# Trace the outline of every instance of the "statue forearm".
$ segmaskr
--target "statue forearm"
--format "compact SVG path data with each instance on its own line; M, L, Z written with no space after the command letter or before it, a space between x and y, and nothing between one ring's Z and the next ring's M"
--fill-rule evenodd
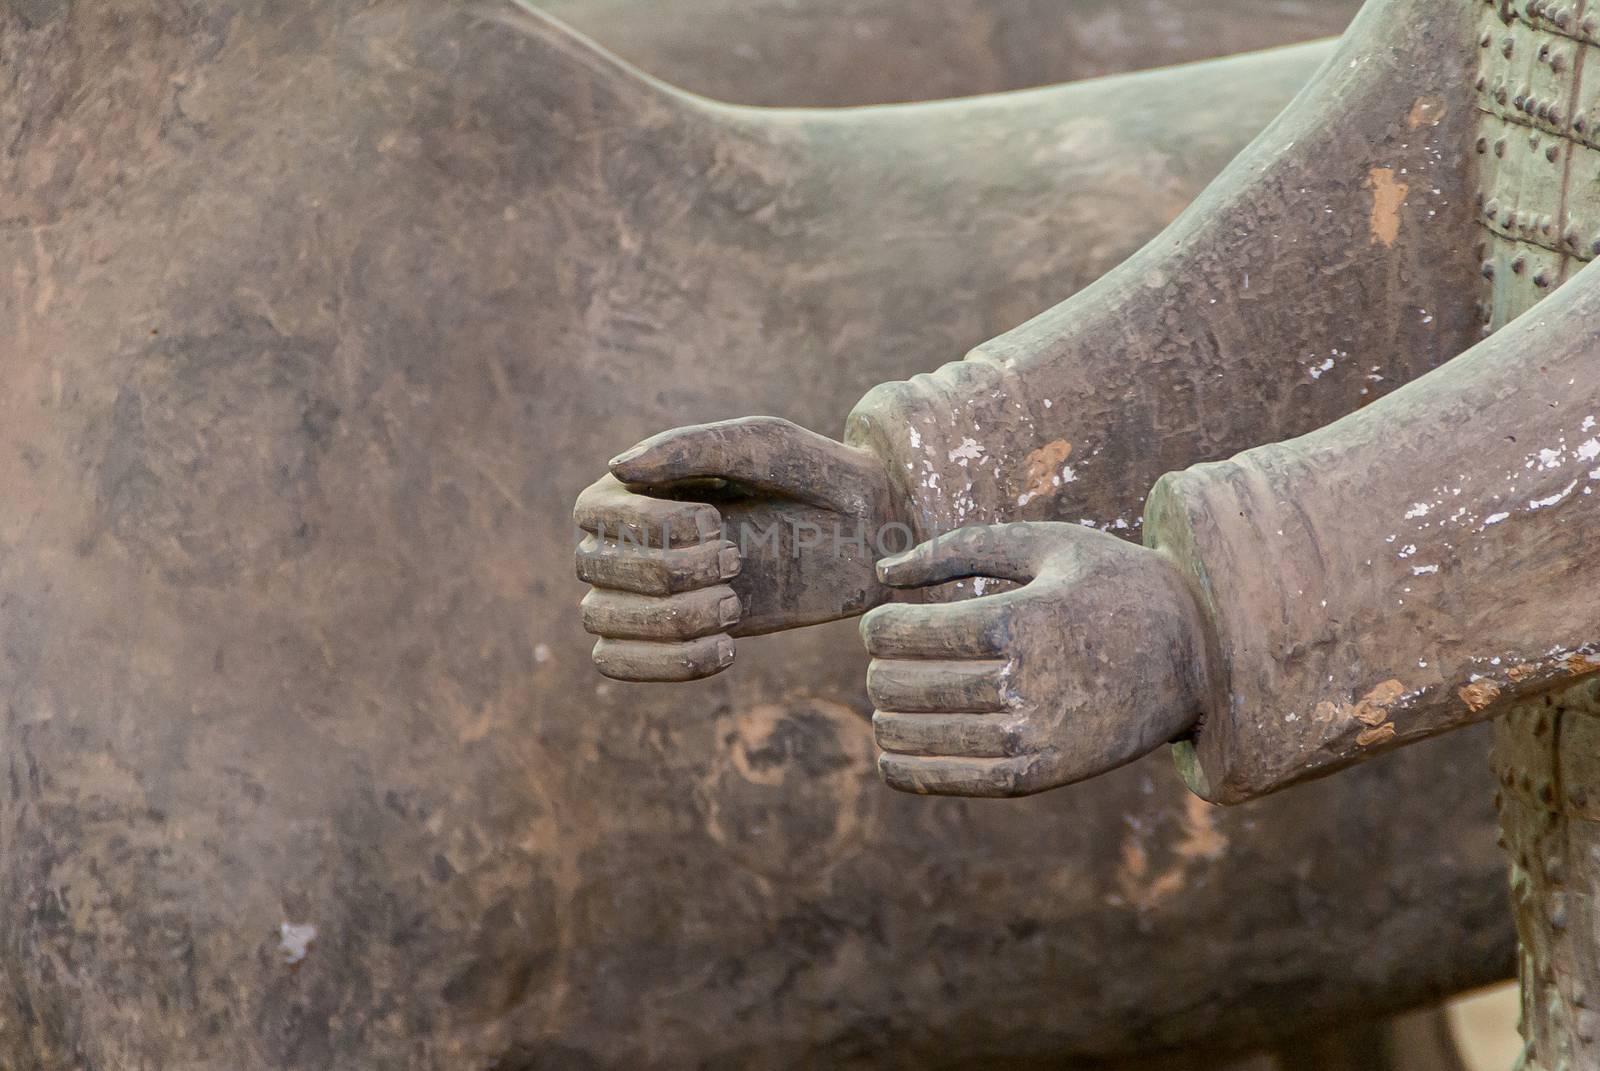
M1600 279L1586 276L1469 353L1415 384L1317 433L1166 477L1151 496L1145 539L1186 566L1214 631L1216 676L1207 716L1179 758L1196 792L1216 801L1237 801L1339 768L1367 755L1491 716L1514 701L1599 668L1600 613L1593 596L1594 547L1600 544L1600 424Z
M971 523L1040 519L1083 520L1112 531L1137 529L1143 492L1163 472L1318 428L1439 365L1476 341L1472 268L1456 251L1474 238L1465 152L1469 143L1471 42L1442 42L1422 28L1437 0L1395 0L1365 13L1313 84L1181 217L1136 255L1078 295L935 373L873 390L851 416L849 437L885 456L923 536Z

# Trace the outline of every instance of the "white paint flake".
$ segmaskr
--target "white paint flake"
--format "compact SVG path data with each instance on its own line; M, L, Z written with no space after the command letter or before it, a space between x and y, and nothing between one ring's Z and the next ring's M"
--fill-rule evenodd
M310 923L293 923L285 920L280 925L279 951L286 965L295 966L304 960L318 935L317 927Z
M1555 505L1567 497L1577 485L1578 481L1574 480L1561 491L1544 499L1530 501L1528 507L1531 511Z
M977 441L971 438L964 437L960 445L954 449L948 452L948 460L955 462L965 468L969 460L976 460L982 457L983 451Z

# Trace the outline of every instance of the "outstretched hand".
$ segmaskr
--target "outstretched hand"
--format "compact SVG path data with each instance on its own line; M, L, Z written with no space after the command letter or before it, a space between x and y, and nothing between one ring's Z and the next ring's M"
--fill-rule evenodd
M1014 582L1019 588L954 604L881 606L863 619L861 631L872 660L868 677L881 772L890 787L913 793L985 797L1022 796L1082 780L1134 760L1193 727L1206 689L1204 624L1185 580L1164 555L1081 526L1056 523L1016 523L961 529L878 565L885 585L912 588L977 577Z
M855 615L881 602L886 593L873 572L880 531L894 516L889 480L877 457L776 418L756 417L677 429L652 437L611 461L609 473L582 493L575 508L575 521L587 533L577 552L577 576L594 587L583 601L584 628L600 637L593 658L604 675L628 681L687 681L716 674L734 661L734 637L760 634Z

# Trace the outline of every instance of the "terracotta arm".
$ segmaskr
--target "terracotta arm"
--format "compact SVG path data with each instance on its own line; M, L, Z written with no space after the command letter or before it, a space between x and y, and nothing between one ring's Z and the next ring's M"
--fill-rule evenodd
M1594 599L1594 549L1600 537L1600 277L1585 273L1538 309L1431 375L1315 433L1165 476L1150 494L1143 550L1069 524L1042 524L970 529L883 564L886 582L916 586L967 576L1012 581L1022 587L952 605L880 607L863 621L883 774L891 785L908 791L981 796L1026 794L1076 781L1135 758L1161 739L1175 739L1180 768L1194 792L1213 802L1236 803L1340 768L1362 758L1500 713L1516 701L1600 669L1600 611Z
M1151 496L1146 539L1181 564L1199 597L1214 635L1212 692L1194 739L1178 746L1180 765L1195 792L1218 802L1240 801L1341 767L1368 755L1495 715L1515 701L1600 668L1600 610L1594 598L1594 550L1600 539L1600 278L1587 271L1538 308L1436 373L1315 434L1165 477Z
M1443 39L1447 4L1434 0L1388 0L1367 5L1332 58L1293 103L1174 223L1129 260L1069 300L934 373L875 388L851 414L846 440L885 458L920 537L966 525L1018 519L1072 520L1131 534L1140 524L1142 493L1164 472L1312 430L1437 366L1477 341L1472 266L1458 251L1475 241L1467 163L1473 117L1467 68L1476 58L1472 41Z
M733 639L858 614L890 597L871 570L883 551L967 524L1065 518L1132 535L1138 529L1143 492L1162 472L1310 430L1444 361L1470 344L1478 325L1464 300L1472 277L1449 252L1473 236L1463 150L1471 117L1464 70L1475 54L1470 42L1441 43L1426 23L1445 0L1387 0L1367 10L1309 88L1176 222L1130 260L1067 302L933 374L875 388L852 412L842 446L770 417L748 427L740 420L665 433L612 462L612 474L585 492L576 514L590 534L579 551L579 576L597 588L585 605L585 626L602 637L594 655L603 672L629 680L686 680L718 672L733 660ZM695 530L693 547L671 535L622 547L618 531Z
M1076 291L1160 228L1140 215L1174 215L1332 53L1330 42L1204 64L950 104L824 112L712 108L719 137L727 124L779 156L768 182L801 205L827 203L828 210L784 244L775 279L829 257L824 275L851 274L883 283L867 303L923 302L940 284L960 290L962 311L924 318L920 329L932 340L947 336L951 319L1008 319L1008 306L1037 307L1039 293ZM879 534L900 548L911 542L882 460L777 420L751 420L683 428L659 436L613 467L632 487L609 475L583 492L574 515L591 536L579 551L579 574L596 586L584 606L585 626L602 638L594 653L603 673L627 679L682 680L714 673L733 658L733 639L859 613L884 595L871 570ZM981 233L963 258L913 237L926 217L958 211ZM971 283L985 262L1022 257L1037 266L1007 268L1012 277L1045 276L1001 291ZM889 279L878 266L932 248L934 275ZM1026 243L1005 236L1021 228L1005 214L1041 217ZM841 467L860 470L846 482L870 494L834 495ZM891 237L885 241L858 236L865 219ZM869 553L856 553L852 539L861 531L871 535ZM891 367L886 354L863 353L865 365ZM1029 251L1071 240L1079 249ZM782 300L811 301L804 285ZM871 517L849 512L871 503Z

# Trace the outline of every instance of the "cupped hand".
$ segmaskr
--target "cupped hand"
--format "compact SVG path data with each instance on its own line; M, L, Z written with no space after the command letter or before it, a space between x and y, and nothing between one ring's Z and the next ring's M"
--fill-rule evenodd
M1056 523L1018 523L962 529L879 564L886 585L915 588L966 578L991 578L1021 586L957 603L881 606L862 620L861 631L872 660L868 678L881 775L891 787L913 793L984 797L1022 796L1082 780L1133 760L1189 731L1198 716L1207 688L1205 625L1180 571L1163 555L1082 526Z

